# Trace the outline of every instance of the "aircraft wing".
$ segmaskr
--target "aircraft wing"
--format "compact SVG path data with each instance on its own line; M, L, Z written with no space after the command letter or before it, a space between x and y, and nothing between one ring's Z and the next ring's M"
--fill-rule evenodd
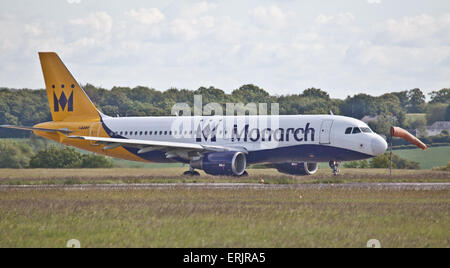
M202 153L213 152L238 151L248 153L245 148L228 147L220 146L177 142L159 141L128 139L109 138L103 137L79 136L69 136L66 138L78 139L95 142L99 144L105 144L104 150L116 148L121 146L139 148L138 153L143 153L156 150L161 150L167 153L171 153L176 154L181 151L187 152L197 152Z

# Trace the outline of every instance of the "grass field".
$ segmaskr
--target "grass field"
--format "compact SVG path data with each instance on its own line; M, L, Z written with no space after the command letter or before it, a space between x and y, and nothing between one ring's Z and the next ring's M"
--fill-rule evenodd
M426 120L426 114L424 113L409 113L407 114L406 115L406 120L407 122L419 119L423 119Z
M384 247L450 247L450 190L376 190L328 188L324 189L202 189L177 187L168 189L84 189L52 189L0 189L0 247L64 247L69 239L78 239L83 247L365 247L368 239L378 239ZM281 184L308 183L395 182L450 182L450 172L430 171L394 170L394 176L389 178L387 169L343 169L341 176L333 177L329 169L320 170L314 177L295 177L281 174L271 169L249 169L249 177L213 177L203 174L199 177L185 177L180 175L186 168L176 168L128 169L81 169L77 170L47 169L0 169L0 184L16 185L21 184L151 183L160 182L172 183L201 182L248 182Z
M330 168L323 169L319 169L318 173L312 176L293 176L279 173L276 169L248 169L249 176L245 177L231 177L209 176L202 172L200 177L183 176L182 173L188 169L181 167L169 168L165 168L155 168L147 169L139 168L131 169L127 168L105 169L0 169L0 185L15 185L82 184L144 183L199 183L203 182L212 183L234 182L249 183L260 183L271 184L338 183L375 182L450 182L450 172L425 170L393 170L393 176L389 176L389 171L386 169L342 169L340 176L332 176Z
M421 191L379 190L340 190L336 189L318 190L257 190L247 189L223 190L175 188L163 190L2 190L0 194L0 247L64 247L69 239L78 239L83 247L365 247L368 239L378 239L383 247L450 247L450 190Z
M432 169L433 167L444 166L450 161L450 146L445 146L441 147L432 147L428 149L430 150L423 151L420 149L398 150L394 150L393 152L401 157L411 161L419 162L422 169Z

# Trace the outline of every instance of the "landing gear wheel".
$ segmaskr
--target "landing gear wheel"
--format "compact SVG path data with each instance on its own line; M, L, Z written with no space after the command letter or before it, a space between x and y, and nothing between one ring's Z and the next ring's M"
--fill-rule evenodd
M333 175L336 176L340 173L340 168L339 170L340 162L336 161L331 161L330 160L329 165L333 170Z
M241 175L235 177L248 177L249 176L247 171L243 171L245 172Z
M190 171L192 170L188 171L187 171L182 174L185 176L200 176L200 173L194 170Z

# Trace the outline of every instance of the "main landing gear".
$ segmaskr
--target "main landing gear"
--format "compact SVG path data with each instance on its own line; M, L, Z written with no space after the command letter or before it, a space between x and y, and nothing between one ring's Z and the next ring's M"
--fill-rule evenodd
M200 173L194 170L194 168L190 167L189 171L184 172L183 175L188 176L200 176Z
M329 165L333 170L333 175L337 176L340 172L339 165L340 167L340 162L336 161L331 161L330 160Z

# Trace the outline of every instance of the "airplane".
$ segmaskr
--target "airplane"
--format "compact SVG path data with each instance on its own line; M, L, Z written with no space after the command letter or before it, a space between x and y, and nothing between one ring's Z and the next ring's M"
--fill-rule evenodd
M275 167L279 172L294 175L313 175L318 171L318 162L328 162L336 176L339 172L339 166L342 161L351 161L371 158L385 153L388 146L386 141L379 135L373 132L365 122L349 117L332 115L281 115L205 116L135 117L112 117L105 115L97 109L66 67L57 54L53 52L40 52L39 55L44 78L53 121L38 124L32 127L4 125L0 127L33 131L37 135L65 145L116 158L144 162L169 163L177 162L189 165L189 170L183 175L200 175L196 170L203 170L206 174L224 176L245 176L247 167L253 164L267 164ZM269 127L251 123L260 121L269 122Z

